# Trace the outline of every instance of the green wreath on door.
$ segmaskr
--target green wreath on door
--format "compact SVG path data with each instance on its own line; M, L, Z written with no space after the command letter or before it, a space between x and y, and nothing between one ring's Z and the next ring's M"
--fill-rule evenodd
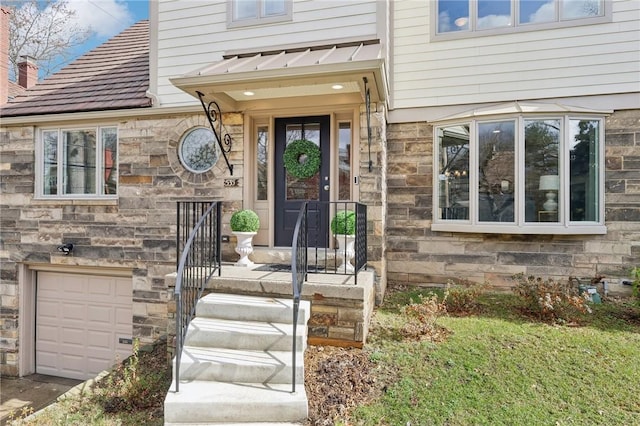
M319 147L314 143L308 140L303 139L296 140L287 145L283 156L284 166L288 174L294 177L302 179L312 177L318 172L321 162L321 155Z

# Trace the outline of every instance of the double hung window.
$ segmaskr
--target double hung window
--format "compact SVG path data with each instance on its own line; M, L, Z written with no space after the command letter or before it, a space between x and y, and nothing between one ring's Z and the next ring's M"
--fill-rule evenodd
M435 127L435 163L437 168L434 181L435 203L433 229L466 232L529 233L604 233L603 208L603 119L599 117L582 117L567 115L557 115L529 117L523 115L492 120L474 120Z
M65 129L45 129L41 131L36 158L38 163L38 172L36 176L37 196L44 198L78 198L115 196L117 192L118 170L118 139L116 127L95 127L91 128Z

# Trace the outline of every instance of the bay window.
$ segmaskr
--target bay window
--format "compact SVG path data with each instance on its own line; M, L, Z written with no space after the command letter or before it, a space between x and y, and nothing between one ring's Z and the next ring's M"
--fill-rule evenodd
M37 195L44 198L54 197L59 198L77 198L116 195L118 177L117 154L117 129L113 127L98 127L96 128L68 129L45 129L40 132L40 141L37 156L38 165L36 179Z
M577 117L564 115L560 116L531 117L521 116L491 120L472 120L435 127L435 164L437 168L434 179L434 230L469 232L508 233L560 233L565 234L604 233L603 206L603 121L601 117Z

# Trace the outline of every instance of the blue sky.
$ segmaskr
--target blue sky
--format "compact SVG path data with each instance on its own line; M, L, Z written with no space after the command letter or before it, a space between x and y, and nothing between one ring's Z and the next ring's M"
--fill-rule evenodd
M70 7L76 10L77 16L80 22L91 27L94 32L93 36L84 44L74 49L74 56L77 57L89 51L138 21L144 19L148 19L149 9L149 0L131 0L127 1L119 0L69 0Z

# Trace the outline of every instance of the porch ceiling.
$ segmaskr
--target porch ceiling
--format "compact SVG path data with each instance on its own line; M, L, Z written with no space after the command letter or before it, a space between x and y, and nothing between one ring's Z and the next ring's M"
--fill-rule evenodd
M339 103L363 103L365 98L365 84L363 78L366 78L372 103L386 100L387 90L381 44L376 40L372 41L289 49L281 49L267 52L247 53L225 56L223 60L215 62L185 75L171 79L172 84L197 98L196 90L204 93L207 99L214 99L227 110L243 110L253 102L279 98L296 98L312 96L334 96ZM340 89L333 88L340 84Z

